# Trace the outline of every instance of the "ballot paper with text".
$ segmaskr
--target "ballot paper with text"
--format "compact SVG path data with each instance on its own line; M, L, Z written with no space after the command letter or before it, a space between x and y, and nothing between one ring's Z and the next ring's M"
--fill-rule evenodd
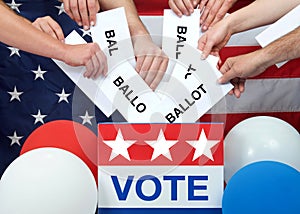
M154 91L150 88L136 71L134 65L134 54L127 23L125 13L123 8L116 9L98 14L96 18L101 19L101 24L97 25L91 29L93 41L98 43L102 48L106 55L109 69L106 77L101 77L95 80L83 78L84 68L73 68L61 62L55 61L73 81L79 85L83 92L87 94L97 107L107 113L116 108L129 123L176 123L195 122L223 97L225 96L232 87L230 84L220 85L216 82L221 74L215 67L217 58L211 56L206 60L200 60L201 53L194 47L185 44L195 44L197 37L190 33L188 38L184 35L192 29L199 32L198 19L197 15L189 17L184 21L187 23L181 23L181 18L173 16L171 21L167 21L169 29L174 29L185 41L179 44L183 45L179 59L173 59L171 49L165 48L175 44L170 35L166 36L172 40L164 39L163 48L170 58L170 62L174 65L171 71L165 74L166 78L159 84L158 88ZM82 39L76 32L72 32L65 41L73 44L82 43ZM111 21L112 18L120 21L114 22ZM169 16L167 14L164 18L168 20ZM178 24L180 24L180 30L178 30Z
M80 66L76 67L70 66L61 61L54 59L52 59L69 78L75 83L77 87L79 87L92 102L108 117L114 112L115 108L106 96L102 91L98 90L98 86L99 82L103 81L104 77L100 77L96 80L91 79L87 78L84 78L83 75L85 71L86 70L84 66ZM86 42L74 29L65 39L65 43L74 45L77 44L85 44ZM73 99L77 99L75 98L73 97Z
M91 30L93 41L98 43L100 47L105 47L104 52L106 53L109 71L107 76L103 82L99 83L99 90L105 94L111 102L128 122L151 122L152 114L159 101L159 98L151 89L140 76L135 69L135 57L125 12L124 8L118 8L113 10L108 11L97 14L97 19L101 21L94 27Z
M160 84L157 90L162 93L168 91L164 94L172 95L175 105L172 112L169 110L166 117L169 122L194 122L218 102L232 89L232 85L230 83L221 85L216 82L221 75L221 74L217 67L218 58L210 55L206 60L201 60L201 51L197 50L198 39L202 34L199 25L200 15L200 11L196 10L191 16L184 16L180 18L171 10L165 10L164 13L162 46L163 50L170 58L172 60L176 62L175 68L171 74L171 79L168 83ZM163 103L168 103L170 99L170 96L165 96L162 100Z

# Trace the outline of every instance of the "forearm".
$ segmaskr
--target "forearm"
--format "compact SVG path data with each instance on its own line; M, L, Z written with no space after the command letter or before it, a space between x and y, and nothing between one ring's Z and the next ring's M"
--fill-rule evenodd
M145 27L140 19L138 14L134 3L133 0L99 0L101 9L103 10L107 10L112 9L119 7L124 7L125 9L127 19L129 28L132 37L133 36L145 35L149 34L149 33Z
M257 27L272 23L277 20L299 4L300 4L300 0L278 0L274 1L266 0L257 0L245 7L231 14L225 18L226 22L231 30L232 34L251 29Z
M2 0L0 0L0 6L3 6L9 8Z
M261 56L264 60L265 62L265 66L268 67L277 63L287 60L291 60L300 57L300 26L293 31L278 39L271 43L267 46L265 48L261 49L258 51Z
M33 27L29 21L25 21L23 17L17 15L12 11L7 8L1 4L0 7L0 13L2 17L6 17L0 19L0 25L2 29L0 32L0 41L6 44L20 49L29 52L39 55L58 59L62 60L64 57L64 51L65 45L59 41Z

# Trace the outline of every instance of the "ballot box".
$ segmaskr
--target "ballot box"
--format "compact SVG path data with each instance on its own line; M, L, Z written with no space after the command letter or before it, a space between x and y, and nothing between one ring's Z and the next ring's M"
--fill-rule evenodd
M98 124L98 214L141 213L188 213L218 214L222 213L221 205L224 183L223 171L224 167L223 146L223 123L214 123L158 124L138 124L120 123L118 124Z

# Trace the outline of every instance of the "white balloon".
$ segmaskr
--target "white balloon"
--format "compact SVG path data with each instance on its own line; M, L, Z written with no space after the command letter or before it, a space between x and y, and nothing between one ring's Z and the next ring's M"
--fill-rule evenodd
M70 152L61 149L53 148L40 148L28 152L20 156L11 163L4 173L0 181L0 213L3 214L95 214L97 203L97 188L95 180L90 170L82 160Z
M224 140L225 145L224 150L224 168L225 182L228 182L233 175L242 167L254 162L266 160L271 160L284 163L300 171L300 136L297 130L285 121L274 117L260 116L247 119L234 126L227 135Z

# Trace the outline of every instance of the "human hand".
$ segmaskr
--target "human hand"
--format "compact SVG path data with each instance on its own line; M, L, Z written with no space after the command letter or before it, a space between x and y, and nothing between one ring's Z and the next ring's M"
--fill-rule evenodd
M201 30L205 31L211 26L212 26L219 21L225 16L227 12L233 5L237 0L201 0L199 7L200 11L202 11L200 19Z
M202 60L207 58L209 54L215 55L219 55L219 51L224 47L230 38L232 34L232 33L229 27L225 21L221 21L212 27L201 36L198 41L198 49L202 51L202 57L201 55Z
M33 26L42 31L52 36L52 37L61 41L64 41L64 35L62 30L59 24L55 21L49 16L44 16L46 17L41 17L36 19L32 24Z
M84 77L96 79L97 78L101 75L106 75L108 69L106 56L105 55L100 48L97 43L86 43L88 44L74 45L65 45L64 55L62 60L67 64L73 66L85 66L86 70L84 74Z
M98 0L62 0L64 4L64 8L67 14L75 21L76 21L79 26L83 26L83 30L87 30L91 27L89 26L94 26L96 23L96 15L97 13L100 9L100 5Z
M173 11L174 13L180 17L184 14L185 15L190 15L194 12L194 8L196 8L200 1L201 0L169 0L169 2L168 2L170 7Z
M134 50L137 62L136 65L136 70L139 74L149 86L153 91L157 87L164 75L167 68L169 59L165 54L159 47L154 44L149 35L144 35L142 36L137 36L132 39L133 41Z
M243 93L245 89L245 82L247 77L252 77L257 75L263 72L266 68L264 64L264 58L259 54L259 50L254 52L234 57L231 57L227 59L220 69L220 72L224 75L218 79L219 83L223 84L229 82L229 81L233 84L234 88L228 93L230 94L234 94L238 99L241 95L241 93Z

